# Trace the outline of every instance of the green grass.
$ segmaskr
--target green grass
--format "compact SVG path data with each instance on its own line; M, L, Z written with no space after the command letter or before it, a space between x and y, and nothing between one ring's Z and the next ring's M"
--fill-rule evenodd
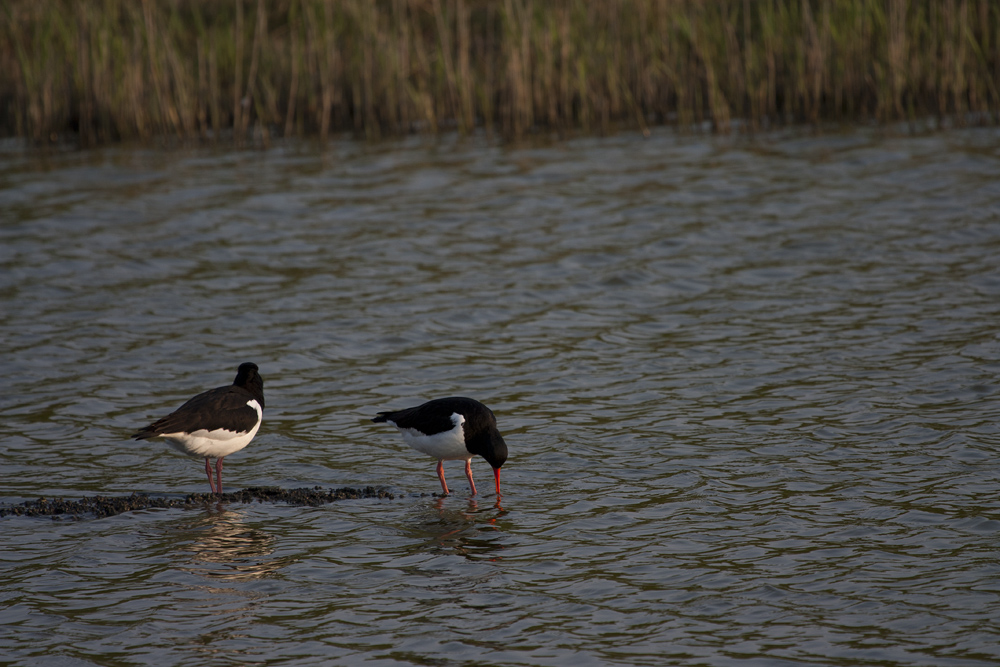
M649 124L710 125L718 132L731 131L734 121L749 129L794 122L915 120L930 117L995 121L999 110L1000 4L992 0L614 0L276 0L8 0L0 6L0 134L46 141L72 132L84 146L124 139L233 137L234 142L266 142L275 135L326 136L346 130L366 137L482 127L508 138L540 129L602 131L626 124L645 129Z

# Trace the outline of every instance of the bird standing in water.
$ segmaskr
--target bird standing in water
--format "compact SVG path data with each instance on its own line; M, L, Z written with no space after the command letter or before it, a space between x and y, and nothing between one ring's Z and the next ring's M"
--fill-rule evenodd
M261 424L264 405L263 382L255 363L242 363L233 384L210 390L193 397L175 411L133 434L132 438L139 440L162 437L175 449L190 456L205 459L205 468L212 493L222 494L222 480L223 458L246 447L255 436ZM213 483L211 458L217 458L215 468L217 485Z
M437 472L444 494L449 494L443 467L444 460L464 460L466 473L472 495L477 494L471 467L471 459L477 455L481 456L493 467L497 496L500 496L499 473L508 456L507 446L498 430L494 413L483 404L473 399L461 397L451 397L433 400L418 406L397 411L380 412L371 421L389 423L398 429L407 445L438 460Z

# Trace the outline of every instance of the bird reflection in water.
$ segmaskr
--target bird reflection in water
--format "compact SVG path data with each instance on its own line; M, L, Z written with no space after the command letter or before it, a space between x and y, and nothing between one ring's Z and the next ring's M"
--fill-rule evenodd
M421 511L421 515L403 527L404 534L421 542L412 546L414 552L424 552L430 547L454 552L471 560L502 561L501 551L505 548L499 540L502 534L501 520L506 514L499 498L493 503L482 507L476 498L469 498L463 507L448 506L455 504L451 498L441 497L436 499L430 507Z
M273 551L275 540L273 535L245 525L243 513L226 509L220 504L189 523L178 526L177 540L188 544L182 550L191 553L191 562L185 569L191 572L217 579L233 581L247 581L268 577L286 564L286 559L267 559Z

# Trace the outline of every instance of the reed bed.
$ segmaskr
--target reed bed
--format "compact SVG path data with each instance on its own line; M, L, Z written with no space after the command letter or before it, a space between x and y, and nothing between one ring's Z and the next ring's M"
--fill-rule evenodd
M535 131L607 131L624 123L644 130L651 124L667 123L725 131L794 122L914 120L928 117L995 121L1000 105L997 75L1000 62L1000 4L992 0L308 0L7 0L0 9L0 133L46 141L72 133L84 146L123 139L231 137L238 143L286 135L327 137L343 130L369 137L423 131L487 129L506 138Z

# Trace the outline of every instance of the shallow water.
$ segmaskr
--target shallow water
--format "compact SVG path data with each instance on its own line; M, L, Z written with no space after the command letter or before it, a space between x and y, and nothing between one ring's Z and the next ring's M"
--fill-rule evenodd
M447 139L384 144L334 143L322 152L294 144L259 152L108 150L41 155L7 146L0 150L0 466L0 502L143 492L171 497L208 490L202 466L160 443L128 441L128 434L204 389L230 383L240 361L258 362L265 382L265 425L250 447L226 459L225 486L388 486L396 498L347 500L315 508L260 504L140 511L98 520L0 519L0 660L20 665L226 664L521 665L994 665L1000 662L1000 477L997 467L1000 330L1000 132L989 128L901 138L870 131L736 138L626 135L512 149ZM460 462L445 466L454 494L440 499L433 461L407 449L393 429L367 421L374 413L445 395L471 395L493 407L511 451L497 500L485 461L473 461L482 495L469 499Z

